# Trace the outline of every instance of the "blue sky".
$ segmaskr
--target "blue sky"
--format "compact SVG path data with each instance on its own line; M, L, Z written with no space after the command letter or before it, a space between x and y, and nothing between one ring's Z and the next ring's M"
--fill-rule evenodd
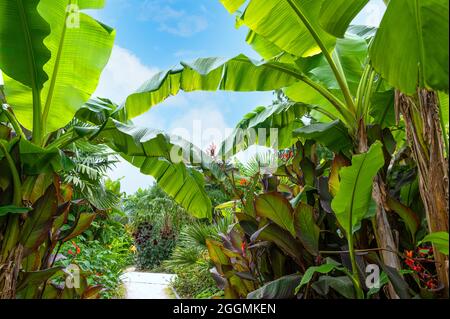
M229 15L218 0L108 0L104 10L89 12L97 19L117 29L116 42L111 59L102 75L96 95L107 97L119 103L155 73L177 65L181 61L192 60L199 57L221 56L229 58L243 53L257 60L258 56L245 42L246 28L235 29L233 16ZM199 122L203 129L217 128L224 132L226 128L232 128L248 112L257 106L270 104L273 97L272 92L245 93L217 92L197 92L180 94L151 109L148 113L134 120L135 124L170 131L180 127L192 131L193 121ZM140 174L138 170L126 163L122 162L108 174L113 179L122 178L122 190L131 193L141 187L146 187L155 181L150 177ZM381 0L372 0L367 8L357 18L355 23L378 25L384 8ZM205 138L204 145L212 141L220 142L216 136ZM184 133L184 137L190 139L189 134Z

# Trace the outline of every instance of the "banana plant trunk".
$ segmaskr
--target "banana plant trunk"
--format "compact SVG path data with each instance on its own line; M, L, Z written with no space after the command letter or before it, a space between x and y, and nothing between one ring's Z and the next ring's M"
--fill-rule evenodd
M396 91L396 109L398 114L401 113L405 122L407 137L414 158L418 166L419 188L422 200L424 204L429 231L429 233L443 231L448 233L449 227L449 210L448 161L445 157L444 138L442 133L439 112L440 105L436 93L422 89L418 89L416 96L408 96ZM438 278L445 288L445 293L448 297L449 280L448 271L448 257L440 253L434 247L435 261Z
M382 259L384 264L397 270L401 270L401 264L397 254L395 253L398 249L389 223L387 217L387 211L386 188L385 183L381 175L378 173L373 182L372 197L376 204L376 214L373 227L378 246L381 250ZM368 142L366 129L364 121L360 119L358 131L358 153L363 153L368 151ZM390 282L387 286L388 294L391 299L400 299L393 286Z
M23 252L23 247L19 244L11 251L6 259L0 261L0 299L15 299L16 293L17 281L22 260Z

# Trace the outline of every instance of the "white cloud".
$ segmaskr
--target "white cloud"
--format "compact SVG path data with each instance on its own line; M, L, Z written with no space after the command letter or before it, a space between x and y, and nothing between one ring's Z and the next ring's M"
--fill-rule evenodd
M97 96L109 98L117 103L121 103L127 96L135 91L141 85L153 75L159 71L155 68L149 67L145 65L130 51L119 46L114 46L111 57L107 65L102 74L99 85L94 95ZM130 194L134 192L139 188L145 188L153 184L155 181L152 177L140 173L139 169L133 166L124 160L121 160L116 167L108 172L108 176L112 179L124 178L121 181L122 190ZM157 123L162 123L161 119L157 118L153 118L150 122Z
M196 33L200 32L206 29L208 25L207 21L204 17L200 16L196 16L192 15L193 16L185 16L177 22L171 25L164 23L160 25L160 30L165 31L171 34L177 35L183 37L187 37L191 36Z
M176 0L147 0L142 3L138 17L139 20L144 21L152 21L159 24L159 30L165 32L183 37L188 37L204 30L208 27L208 20L202 15L194 14L181 10L174 9L170 4L175 4Z
M135 192L140 188L144 189L154 184L155 180L153 177L140 173L140 170L129 163L122 159L117 163L115 168L108 172L108 176L113 180L121 179L121 191L131 194Z
M353 24L361 24L369 26L378 27L381 21L383 16L386 9L386 5L384 4L383 0L371 0L357 16L353 22Z
M178 135L190 141L199 147L205 150L210 145L213 143L217 145L230 133L223 114L215 108L212 104L203 105L203 106L191 109L186 113L172 122L169 131L173 134Z
M126 97L140 87L145 81L158 72L158 69L146 66L130 51L119 46L115 45L112 51L111 57L101 76L100 81L94 96L96 96L108 98L119 104L124 101Z

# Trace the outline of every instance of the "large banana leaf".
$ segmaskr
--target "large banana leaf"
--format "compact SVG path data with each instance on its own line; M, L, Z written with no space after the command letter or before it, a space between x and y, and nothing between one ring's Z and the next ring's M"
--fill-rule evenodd
M319 37L325 48L329 50L334 46L335 38L323 30L319 25L319 15L323 0L253 0L249 2L240 18L242 24L244 24L250 29L274 44L284 51L297 56L308 56L320 53L320 49L315 38L311 33L312 29L317 37ZM232 5L230 1L222 1L230 12L239 8L239 1Z
M295 130L293 133L294 136L317 141L327 147L331 150L337 153L342 152L345 154L350 154L353 146L352 138L349 136L348 130L342 122L338 120L328 123L317 123L305 126Z
M267 61L271 60L275 57L277 61L281 62L294 63L297 58L285 52L276 45L255 32L251 30L247 33L246 42L262 57Z
M448 60L449 34L449 2L445 0L418 0L414 1L392 0L389 4L371 48L370 53L373 66L390 84L407 94L414 94L418 86L425 88L448 92L449 83L448 78L449 65Z
M337 37L343 37L348 27L351 22L361 10L368 2L370 0L324 0L320 13L320 23L324 30Z
M222 144L220 148L220 154L232 155L248 147L250 143L264 142L266 146L270 146L270 137L271 129L277 129L277 146L281 149L289 147L293 144L292 131L297 128L303 126L301 118L306 112L309 106L299 103L294 103L288 102L286 103L280 103L265 107L261 106L256 108L245 116L237 125L235 129L232 133ZM261 129L265 131L266 137L264 140L260 140L259 131ZM254 141L251 141L251 137L254 137Z
M6 75L14 78L19 82L33 89L38 90L42 88L44 83L49 78L43 69L44 65L50 58L50 52L42 42L50 33L50 26L39 14L37 8L39 0L18 0L14 1L0 1L0 69Z
M225 8L231 13L233 13L237 11L244 3L247 0L220 0L220 1Z
M25 81L15 73L5 72L4 78L6 95L20 123L27 128L33 129L34 136L43 135L58 129L68 123L73 117L75 113L89 98L96 89L100 75L110 56L115 36L115 31L83 13L79 13L79 25L71 26L67 21L72 18L68 4L78 4L80 9L93 8L98 8L105 4L103 0L62 1L46 0L40 0L36 10L45 22L37 24L33 16L25 16L21 23L38 33L35 42L41 39L40 46L27 44L15 49L14 55L23 56L24 60L15 60L13 67L28 64L27 55L33 57L38 61L36 65L43 69L40 79L38 90L34 90L33 84ZM22 16L18 13L8 15L3 24L13 24ZM17 28L18 38L23 37L28 31ZM11 43L15 40L0 39L2 43ZM38 35L45 32L46 37L42 44L43 36ZM35 66L34 72L38 72L39 68ZM24 1L6 1L13 3ZM35 38L32 33L31 38Z
M333 51L332 56L333 61L341 68L342 72L345 76L345 80L350 89L351 93L355 96L366 62L368 54L368 45L365 39L354 34L348 33L345 37L337 40L336 45ZM323 56L319 57L300 58L297 62L300 68L309 78L322 84L330 90L339 90L340 88L335 76L334 76L329 64Z
M97 141L105 143L118 153L126 160L141 170L142 174L151 175L157 180L159 186L168 194L173 197L175 201L184 207L189 213L198 218L210 218L212 207L211 202L204 189L204 181L203 176L195 169L187 166L182 162L170 161L173 154L174 146L178 146L178 150L185 150L188 143L184 141L176 140L172 139L167 135L159 131L127 125L111 119L110 118L104 127L97 136ZM207 165L213 165L210 161L206 160L206 156L192 147L188 150L197 154L190 154L186 160L191 163L195 157L197 164L203 168Z
M6 84L5 91L9 101L13 105L18 101L29 100L27 107L21 112L16 109L16 114L22 124L29 128L36 127L37 130L41 130L41 125L40 118L36 117L33 123L33 111L40 114L41 110L40 92L44 84L48 80L48 76L44 71L44 66L51 57L51 52L45 46L43 42L46 37L50 34L50 26L38 13L37 7L40 2L39 0L18 0L16 1L1 1L0 6L0 69L3 74L3 80ZM8 80L11 76L15 81Z
M319 121L324 122L328 122L334 120L338 118L344 121L345 120L339 112L334 108L333 104L329 101L323 96L317 93L314 89L303 82L297 82L292 85L288 87L283 90L286 95L293 101L294 101L310 105L320 106L320 108L326 111L331 117L320 112L313 110L311 112L312 117ZM333 91L333 94L339 96L339 92Z
M339 189L331 204L332 208L336 215L339 222L346 232L347 236L351 236L368 212L371 200L372 187L373 179L376 175L378 171L384 164L384 159L381 142L377 141L370 148L367 153L353 156L351 166L342 168L339 175L341 177Z
M130 95L127 99L125 104L125 108L128 118L132 118L144 113L151 107L161 102L170 96L175 95L181 90L188 92L199 90L208 91L224 90L237 91L269 91L289 86L296 82L302 77L293 66L276 62L268 62L266 63L255 61L243 55L240 55L229 60L218 58L208 58L198 59L190 63L182 62L182 68L160 73L150 79L135 93Z

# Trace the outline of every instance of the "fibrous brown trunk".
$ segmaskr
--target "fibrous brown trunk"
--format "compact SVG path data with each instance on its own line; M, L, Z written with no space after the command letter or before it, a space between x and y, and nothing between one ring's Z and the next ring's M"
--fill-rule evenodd
M396 255L397 248L390 225L387 218L387 212L386 187L383 178L378 174L374 179L373 184L372 197L376 204L376 213L374 229L378 246L381 250L382 259L384 264L397 270L401 269L400 261L397 254ZM358 153L363 153L368 151L368 147L367 134L364 122L361 120L359 124L358 135ZM399 298L392 284L390 282L387 286L388 294L391 299L397 299Z
M439 117L439 105L436 93L421 89L419 89L416 96L412 97L407 96L399 92L396 93L396 111L401 113L405 122L408 141L418 168L419 184L419 189L425 208L429 231L430 233L442 231L448 232L449 228L449 213L448 160L445 156L443 135L441 129ZM448 296L449 279L448 276L448 257L438 252L434 248L436 268L439 281L445 286L446 295Z
M23 254L23 247L19 244L15 249L11 251L8 257L5 261L0 261L0 299L14 299L16 295L16 291L17 281Z

